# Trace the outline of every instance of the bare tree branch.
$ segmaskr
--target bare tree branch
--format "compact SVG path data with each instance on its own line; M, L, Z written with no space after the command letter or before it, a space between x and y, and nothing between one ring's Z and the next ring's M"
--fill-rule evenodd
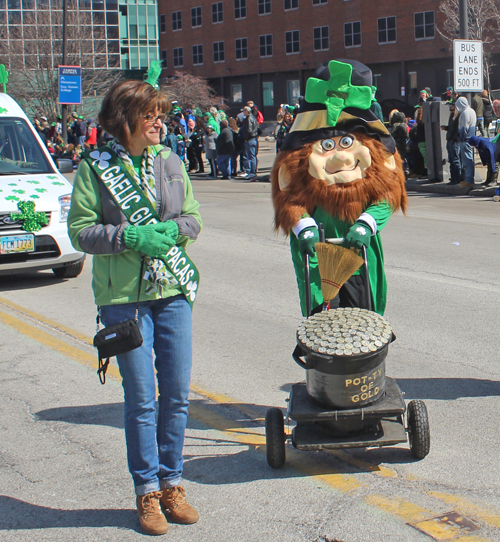
M174 77L168 79L163 87L167 92L171 100L177 100L181 108L199 108L206 112L213 105L218 104L218 108L227 109L228 107L223 103L224 99L216 95L214 89L208 84L206 79L183 72L175 72Z

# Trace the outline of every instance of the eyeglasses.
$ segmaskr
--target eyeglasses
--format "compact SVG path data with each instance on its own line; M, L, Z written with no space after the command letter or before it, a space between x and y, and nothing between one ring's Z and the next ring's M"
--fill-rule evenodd
M167 116L166 114L160 114L156 116L148 114L149 115L144 115L143 117L146 123L153 125L159 120L160 120L162 124L166 120Z

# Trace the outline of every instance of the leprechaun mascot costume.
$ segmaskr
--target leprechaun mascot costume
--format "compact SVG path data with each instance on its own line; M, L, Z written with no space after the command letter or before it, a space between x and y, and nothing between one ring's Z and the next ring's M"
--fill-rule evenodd
M370 110L372 98L372 74L369 68L357 61L341 59L323 63L307 81L305 97L293 125L276 158L272 173L272 189L276 229L282 229L290 238L292 257L300 294L302 313L306 316L304 277L304 261L306 253L310 257L311 306L314 312L322 308L321 280L314 246L319 240L318 224L322 224L326 238L344 238L343 246L358 249L366 246L373 311L384 314L387 288L384 270L384 260L380 233L394 211L406 209L407 199L404 185L405 179L401 159L396 150L395 142L383 124ZM344 285L337 296L330 304L331 308L351 306L369 308L362 267Z

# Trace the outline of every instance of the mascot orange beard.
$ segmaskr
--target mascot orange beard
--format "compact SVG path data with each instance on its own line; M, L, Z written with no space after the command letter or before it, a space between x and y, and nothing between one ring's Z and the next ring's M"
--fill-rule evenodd
M369 205L385 201L393 211L401 210L405 213L407 206L407 196L405 188L405 177L400 156L397 152L393 155L387 151L383 144L362 132L355 132L350 134L370 151L371 165L364 171L364 176L356 180L339 184L329 184L324 180L313 177L310 172L310 157L313 151L313 142L299 149L279 152L276 158L271 175L273 201L275 212L275 230L282 229L287 236L291 229L305 213L312 215L315 208L320 207L333 216L347 223L354 223Z

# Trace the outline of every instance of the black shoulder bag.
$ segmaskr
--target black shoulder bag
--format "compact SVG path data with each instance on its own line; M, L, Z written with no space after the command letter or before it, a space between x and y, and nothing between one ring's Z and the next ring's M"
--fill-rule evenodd
M93 344L98 350L98 368L97 372L101 384L105 384L106 380L106 372L110 362L110 358L133 350L143 344L143 338L139 328L138 319L140 294L144 264L144 255L141 260L137 304L135 314L135 318L114 324L99 331L100 318L99 311L96 320L98 333L94 336Z

